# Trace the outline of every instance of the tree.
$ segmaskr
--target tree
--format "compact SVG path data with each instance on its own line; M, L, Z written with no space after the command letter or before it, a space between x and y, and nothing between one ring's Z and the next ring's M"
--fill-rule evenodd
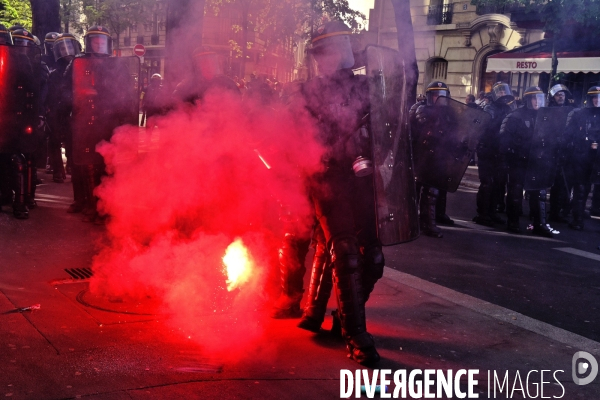
M0 23L4 24L7 28L15 24L20 24L30 30L32 26L32 15L31 6L28 1L18 0L0 0Z
M471 0L471 4L486 7L501 7L515 11L520 10L528 14L538 14L540 21L544 23L544 31L551 32L556 35L565 34L574 24L584 29L591 35L597 36L600 32L600 0Z
M60 32L60 0L30 0L32 16L32 33L38 37L42 42L44 39L46 34L50 32Z
M141 26L151 20L152 13L157 3L157 0L83 0L83 9L82 11L86 18L86 23L89 27L94 24L99 24L107 26L110 32L116 35L116 44L115 48L119 48L120 38L120 34L128 28L139 25Z
M484 7L500 7L511 10L512 13L517 12L529 15L543 23L543 28L548 37L552 38L552 51L553 57L551 77L549 84L551 86L557 77L558 60L555 52L565 43L576 41L580 45L590 45L595 42L600 34L600 0L471 0L471 4Z
M321 1L311 0L207 0L207 9L218 15L222 8L229 5L234 6L240 11L240 25L232 25L232 30L241 32L240 44L233 37L230 41L232 50L241 49L237 56L242 58L240 75L244 75L245 67L245 61L248 56L248 51L253 44L249 40L249 32L259 33L264 41L266 50L299 38L306 41L317 26L321 25L326 20L341 19L357 32L361 28L364 15L350 8L347 0L325 0Z

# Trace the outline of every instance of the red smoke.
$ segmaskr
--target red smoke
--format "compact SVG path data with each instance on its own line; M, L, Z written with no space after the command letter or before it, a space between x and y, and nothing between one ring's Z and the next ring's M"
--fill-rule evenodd
M162 299L165 309L160 312L168 315L175 328L215 352L226 346L239 354L261 335L261 322L266 316L268 278L277 263L277 249L281 239L280 210L283 206L304 221L310 221L310 207L305 193L303 177L319 168L322 147L316 143L310 119L296 110L260 108L246 109L238 97L230 94L210 93L199 106L185 105L159 120L160 150L135 155L139 127L120 127L110 142L99 145L98 150L105 158L109 175L97 189L100 211L110 215L107 227L109 242L93 260L94 277L90 285L91 290L102 295L141 299L147 296ZM241 238L253 261L251 278L237 289L228 292L222 257L227 248L236 238Z

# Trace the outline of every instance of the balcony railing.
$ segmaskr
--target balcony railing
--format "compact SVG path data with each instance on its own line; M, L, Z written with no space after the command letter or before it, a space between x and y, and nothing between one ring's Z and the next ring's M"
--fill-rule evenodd
M484 6L482 5L478 5L476 9L476 14L478 15L493 14L505 14L511 12L511 9L515 7L514 6L506 5L488 5Z
M452 4L444 4L442 5L429 6L429 9L427 19L427 24L430 25L452 24Z

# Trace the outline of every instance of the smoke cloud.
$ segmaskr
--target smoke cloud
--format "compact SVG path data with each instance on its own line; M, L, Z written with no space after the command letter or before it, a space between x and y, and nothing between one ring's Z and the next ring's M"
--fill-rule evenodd
M164 307L160 311L181 334L196 340L214 354L225 348L232 354L240 354L261 337L261 327L276 287L273 281L273 271L277 271L277 250L282 237L281 212L296 216L299 224L311 222L311 211L305 189L304 178L319 169L323 149L316 141L311 119L298 110L291 111L283 108L247 107L236 94L209 92L200 105L185 104L158 120L159 150L136 154L139 127L124 126L117 129L110 143L101 143L97 149L104 157L109 175L96 190L100 211L110 216L107 225L108 242L93 260L94 275L89 288L97 294L131 299L160 298ZM239 238L248 250L252 272L247 281L232 291L227 291L227 278L222 259L228 246Z

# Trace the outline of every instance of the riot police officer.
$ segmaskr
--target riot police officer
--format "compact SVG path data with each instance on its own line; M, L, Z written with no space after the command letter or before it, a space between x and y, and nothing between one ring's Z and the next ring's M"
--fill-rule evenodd
M43 52L42 59L46 64L49 68L50 72L56 68L56 61L54 57L53 47L56 39L60 33L54 32L50 32L45 35L43 46Z
M357 233L357 223L354 217L353 199L358 193L353 191L353 164L358 154L349 154L345 143L352 138L368 110L368 87L366 81L354 75L351 69L354 59L350 42L350 30L342 21L333 21L321 26L312 39L311 51L318 72L317 77L303 85L296 106L305 108L318 122L319 138L328 150L323 162L325 170L310 177L309 190L316 217L325 237L333 268L333 278L343 338L346 342L349 357L360 363L366 364L377 362L379 358L372 336L367 332L365 313L365 294L362 282L364 264Z
M53 43L52 50L55 68L51 71L49 79L49 94L46 101L47 115L47 121L49 129L49 153L50 165L53 171L53 180L58 183L63 183L66 175L63 164L61 148L64 141L67 158L72 162L72 137L71 133L72 91L72 70L69 66L75 57L80 54L80 44L71 33L58 34ZM80 169L71 167L71 177L74 193L74 201L66 211L70 213L80 212L83 208L85 196L82 184L82 178Z
M567 154L567 145L564 132L559 143L558 157L559 163L557 167L557 171L555 180L550 192L550 207L549 220L553 222L565 223L569 221L566 218L570 209L570 199L571 185L565 173L565 162ZM549 101L549 107L570 107L570 101L572 97L571 93L567 87L561 84L557 84L550 89L548 97Z
M13 215L20 220L28 218L30 209L36 207L35 192L37 181L37 170L33 158L33 154L39 145L39 140L37 127L44 114L40 99L42 81L45 85L47 78L47 69L42 70L41 55L33 48L37 48L36 39L28 30L15 28L12 34L12 38L15 50L19 52L18 67L23 73L22 79L35 80L31 83L35 86L36 95L33 100L33 104L28 105L22 104L21 107L31 107L35 115L28 116L29 120L23 122L27 127L27 137L23 136L16 144L16 152L12 154L11 161L12 165L11 176L12 186L15 193L13 204ZM26 84L23 80L16 84L21 86ZM20 114L24 116L28 113L24 110Z
M73 96L81 100L73 103L73 146L72 144L73 168L82 170L84 192L83 221L105 224L105 216L99 214L96 206L98 200L94 194L94 190L100 183L102 176L106 174L104 160L94 149L101 140L110 140L115 128L124 124L139 124L139 95L136 84L131 75L129 68L136 67L136 74L139 70L139 60L135 57L112 57L112 39L107 28L102 26L92 26L84 35L84 53L71 63L73 70Z
M500 130L500 153L502 162L508 169L507 214L508 219L507 224L508 231L512 233L521 233L519 218L527 169L538 110L545 105L545 95L539 87L529 87L524 91L523 99L525 106L510 113L504 118ZM546 190L529 190L529 200L530 212L533 219L532 232L537 235L551 237L558 232L551 228L546 222Z
M206 47L200 47L195 50L192 55L193 74L183 80L177 85L173 94L173 98L178 101L194 104L202 99L209 90L225 91L233 94L237 96L241 95L239 88L232 79L224 75L219 54Z
M418 182L420 189L420 215L421 231L428 236L439 238L443 238L443 233L436 223L442 223L448 225L453 225L453 221L446 215L446 200L447 192ZM434 105L439 97L450 97L450 92L447 85L443 82L437 81L433 81L428 86L425 94L426 100L413 105L409 111L411 124L411 130L417 132L436 124L441 123L441 116L435 113Z
M591 183L600 183L598 179L598 144L600 140L600 86L592 86L587 90L586 104L584 108L574 110L568 116L566 128L570 150L568 163L569 175L573 181L572 220L569 226L573 229L581 231L584 227L584 216L586 201L590 191Z
M514 97L508 84L502 82L498 82L493 85L491 95L491 102L484 107L484 111L488 112L493 117L477 146L478 166L480 185L477 194L477 216L472 220L476 223L487 226L506 222L496 215L498 203L503 202L506 183L506 173L498 167L499 135L500 127L506 115L514 109Z
M13 42L11 34L9 30L2 24L0 24L0 45L13 45Z
M142 104L142 108L145 114L146 122L146 129L150 132L156 124L156 117L162 114L165 110L166 105L165 102L164 89L162 83L163 80L161 74L155 73L150 77L150 82L143 92Z
M10 174L9 174L11 167L10 158L11 158L9 153L0 152L0 197L1 195L0 207L3 205L12 205L13 193L10 182ZM13 45L12 37L10 32L4 25L0 24L0 45L11 46Z

